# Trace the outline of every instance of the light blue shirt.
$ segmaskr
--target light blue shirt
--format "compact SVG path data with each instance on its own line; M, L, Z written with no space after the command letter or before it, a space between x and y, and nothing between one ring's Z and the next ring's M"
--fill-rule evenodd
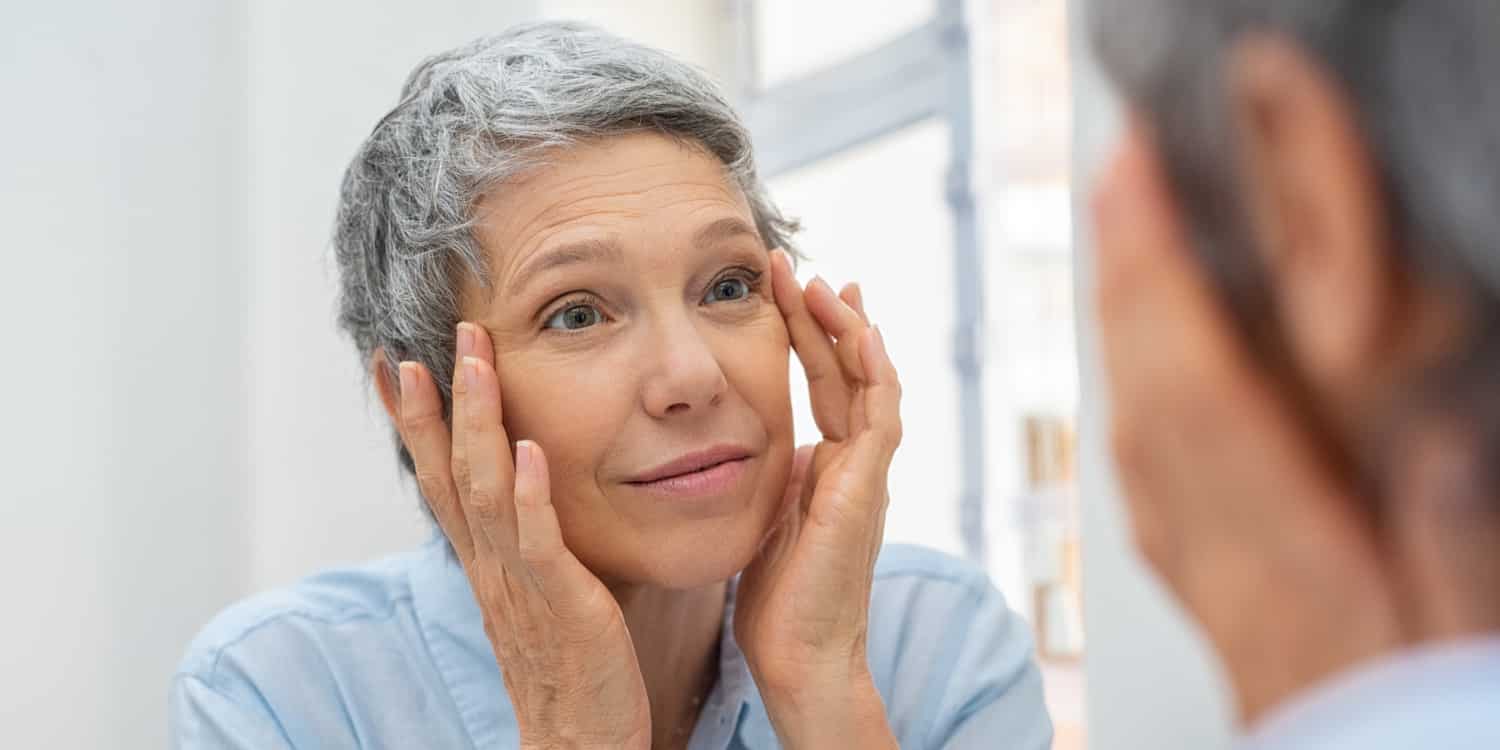
M177 748L513 748L518 745L517 724L468 582L439 539L412 553L359 567L322 573L292 587L252 597L220 614L195 638L172 681L170 700L171 735ZM1003 748L1046 750L1052 735L1029 630L978 568L931 550L888 545L879 558L872 595L867 646L870 664L892 728L903 748ZM694 750L779 748L768 714L732 634L733 589L731 585L721 639L719 676L689 741Z
M1445 750L1500 750L1500 636L1463 643L1420 648L1342 675L1301 695L1263 720L1241 744L1242 750L1408 750L1431 748Z

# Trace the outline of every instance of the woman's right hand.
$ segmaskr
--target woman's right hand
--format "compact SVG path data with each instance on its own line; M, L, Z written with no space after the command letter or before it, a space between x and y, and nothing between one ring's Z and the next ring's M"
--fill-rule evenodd
M444 419L436 385L427 369L414 362L401 363L400 435L414 460L420 488L464 568L477 601L519 725L522 747L573 747L650 748L652 735L648 700L633 644L618 604L603 584L565 546L551 499L546 459L540 447L526 440L517 444L513 463L510 443L502 425L500 387L489 337L481 326L463 322L458 329L451 433Z

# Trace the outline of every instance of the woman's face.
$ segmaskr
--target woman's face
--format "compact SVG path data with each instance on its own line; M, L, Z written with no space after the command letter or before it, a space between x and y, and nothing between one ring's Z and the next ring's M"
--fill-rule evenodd
M631 134L560 150L547 166L503 186L480 203L478 236L491 262L493 286L465 289L464 317L486 326L494 342L506 429L511 440L532 439L541 446L549 462L552 496L568 548L605 583L646 583L684 589L727 579L748 564L780 504L794 449L788 379L788 334L771 292L769 258L743 195L727 178L720 161L698 148L654 134Z

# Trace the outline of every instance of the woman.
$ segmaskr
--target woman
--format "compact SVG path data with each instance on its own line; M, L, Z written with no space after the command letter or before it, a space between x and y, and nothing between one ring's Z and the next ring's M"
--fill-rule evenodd
M799 288L786 251L789 227L763 195L743 127L709 81L662 54L577 25L539 24L482 40L423 63L357 155L345 178L336 243L343 288L342 315L399 434L402 462L414 475L442 533L414 554L313 578L231 608L199 635L174 679L173 736L183 747L896 747L1047 747L1051 733L1025 628L979 571L928 550L881 547L888 463L900 439L899 386L879 333L865 319L857 286L836 294L820 281ZM822 442L794 452L787 367L793 347L807 372Z

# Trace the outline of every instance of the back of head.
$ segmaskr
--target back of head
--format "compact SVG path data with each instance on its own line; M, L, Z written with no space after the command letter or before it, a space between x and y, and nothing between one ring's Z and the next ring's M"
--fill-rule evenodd
M1234 43L1252 33L1288 38L1322 66L1344 92L1373 157L1395 235L1390 244L1399 270L1464 302L1470 323L1466 338L1440 364L1410 382L1409 401L1460 419L1476 443L1476 459L1500 448L1500 389L1493 377L1500 360L1500 92L1493 79L1500 62L1500 3L1482 0L1093 0L1093 38L1102 65L1132 107L1148 118L1199 253L1243 326L1251 328L1264 311L1266 274L1257 264L1234 156L1235 132L1225 76ZM1474 479L1481 494L1494 495L1500 481L1490 461L1477 460Z

